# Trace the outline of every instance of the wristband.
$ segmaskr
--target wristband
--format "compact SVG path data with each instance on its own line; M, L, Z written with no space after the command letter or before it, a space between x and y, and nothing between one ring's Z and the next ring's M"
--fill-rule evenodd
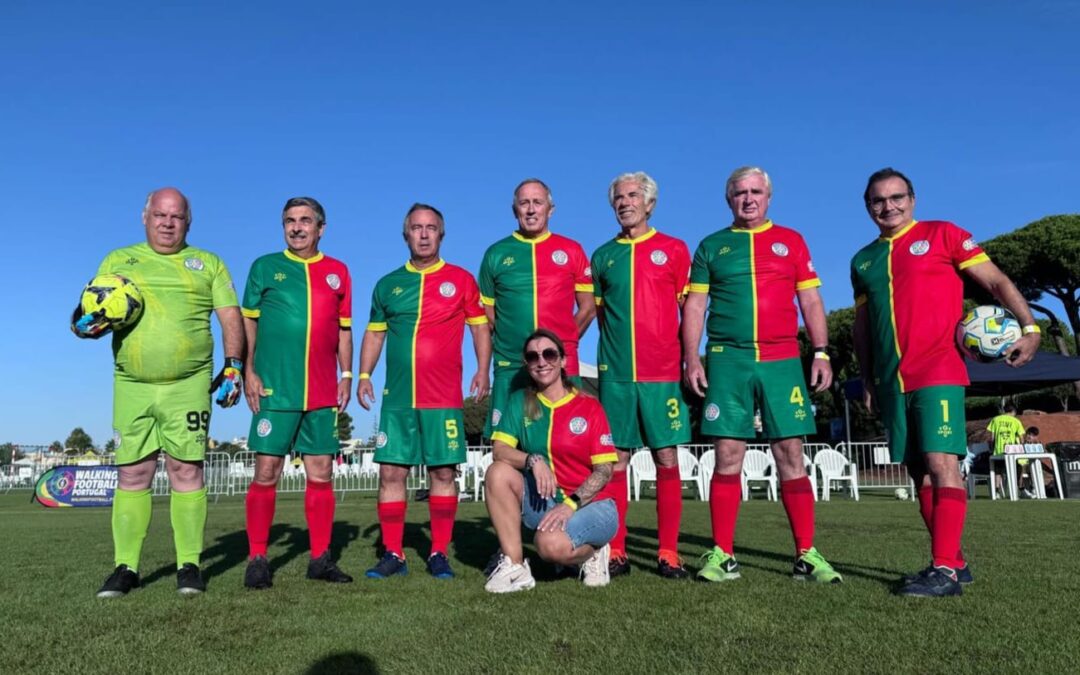
M358 377L359 380L370 380L371 376L370 373L362 372L361 372Z
M236 357L225 357L225 368L235 368L236 370L243 371L244 368L242 360Z
M827 361L831 360L829 356L826 352L822 351L816 351L814 354L814 359L819 359Z
M341 379L348 378L353 378L353 374L350 370L345 370L341 372L340 377Z
M574 501L575 494L570 497L563 500L563 504L569 506L573 511L577 511L579 506L578 502Z
M1031 325L1027 325L1022 327L1022 332L1024 335L1033 334L1041 334L1041 329L1036 323Z

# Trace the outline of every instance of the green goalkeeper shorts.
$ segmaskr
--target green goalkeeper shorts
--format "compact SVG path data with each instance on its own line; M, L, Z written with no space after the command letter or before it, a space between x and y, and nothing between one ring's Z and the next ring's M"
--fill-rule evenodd
M168 383L144 383L117 376L114 381L114 397L113 420L116 464L120 465L136 463L160 449L177 459L185 461L204 461L211 413L209 391L211 379L209 370L179 381Z

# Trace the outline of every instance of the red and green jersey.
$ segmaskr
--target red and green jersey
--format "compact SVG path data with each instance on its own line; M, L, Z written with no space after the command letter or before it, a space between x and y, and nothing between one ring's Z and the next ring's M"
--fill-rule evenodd
M951 223L942 221L914 221L892 237L880 237L856 253L851 262L851 277L857 307L865 304L870 320L875 384L897 385L903 393L940 385L967 385L969 381L964 363L955 343L955 329L963 314L963 282L958 271L990 260L969 233Z
M767 221L759 227L747 229L725 228L706 237L696 249L691 270L690 291L709 294L709 315L706 326L709 346L732 350L744 350L758 361L773 361L799 357L797 340L798 316L794 300L797 291L818 287L821 283L813 267L808 249L802 237L794 230Z
M558 401L550 401L542 395L537 395L539 418L535 420L527 414L524 406L526 390L517 390L511 394L508 404L493 433L492 439L529 453L542 455L553 472L558 486L556 501L565 501L591 475L594 465L617 462L617 457L606 416L598 400L575 391L568 394ZM609 484L594 497L594 501L612 497Z
M254 366L265 387L261 407L270 410L313 410L337 405L338 355L340 329L351 327L351 280L345 263L320 253L306 260L286 251L258 257L250 269L243 298L242 311L244 316L258 321Z
M601 379L623 382L675 382L681 378L680 313L679 301L689 289L690 254L685 242L650 228L645 234L633 239L619 236L600 247L593 255L591 263L597 305L603 309L598 356L598 372Z
M578 375L578 331L574 317L577 292L593 293L593 285L587 255L577 242L549 231L534 239L527 239L516 232L490 246L483 257L480 273L481 302L493 307L496 316L493 343L496 370L520 367L525 338L539 327L553 330L563 342L566 350L566 368L569 375Z
M465 324L475 325L487 323L476 282L470 272L441 260L432 266L419 270L409 262L379 280L374 288L368 331L386 331L386 383L383 393L383 406L393 408L461 408L463 404L462 387L462 344Z
M210 252L191 246L172 254L157 253L145 242L110 252L99 266L97 274L114 273L130 279L144 296L144 312L131 329L114 332L112 343L116 376L148 383L168 383L185 379L197 373L213 370L213 339L210 328L210 315L213 310L238 305L232 280L223 262Z

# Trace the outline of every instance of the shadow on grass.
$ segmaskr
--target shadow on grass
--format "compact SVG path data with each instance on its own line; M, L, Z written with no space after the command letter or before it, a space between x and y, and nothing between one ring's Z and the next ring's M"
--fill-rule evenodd
M305 675L334 675L341 674L376 675L380 672L375 662L370 656L357 652L339 652L324 657L313 664L305 671Z

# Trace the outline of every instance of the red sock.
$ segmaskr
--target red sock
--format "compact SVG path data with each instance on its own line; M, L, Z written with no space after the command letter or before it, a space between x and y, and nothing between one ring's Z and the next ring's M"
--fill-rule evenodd
M273 521L276 502L276 485L265 485L253 481L249 486L246 496L246 528L249 545L249 559L258 556L266 557L270 529Z
M722 475L714 473L710 483L710 507L712 527L712 532L714 543L728 554L733 554L733 545L735 528L742 497L741 474Z
M403 501L381 502L377 504L377 513L380 524L383 543L385 549L404 559L403 548L403 542L404 526L407 502Z
M657 466L657 502L656 506L659 543L658 547L661 554L667 552L677 556L679 532L682 510L682 488L679 466L667 467Z
M800 478L780 482L781 492L781 498L788 517L796 548L796 556L801 555L813 547L813 541L815 533L815 510L812 485L809 478L805 476Z
M608 485L608 492L614 499L618 514L618 526L616 534L610 543L612 557L626 557L626 516L628 508L629 490L625 471L618 471L613 473L612 477Z
M335 506L332 481L320 482L309 479L306 481L305 500L305 512L309 533L309 539L312 558L318 558L329 549Z
M932 486L927 485L919 488L918 493L920 515L921 515L928 531L933 536L934 490Z
M452 536L458 503L458 496L430 496L428 500L429 504L431 535L432 542L431 547L431 553L441 553L446 555Z
M944 566L955 569L962 566L962 559L958 559L967 507L967 494L963 488L936 488L933 523L932 544L933 565Z

